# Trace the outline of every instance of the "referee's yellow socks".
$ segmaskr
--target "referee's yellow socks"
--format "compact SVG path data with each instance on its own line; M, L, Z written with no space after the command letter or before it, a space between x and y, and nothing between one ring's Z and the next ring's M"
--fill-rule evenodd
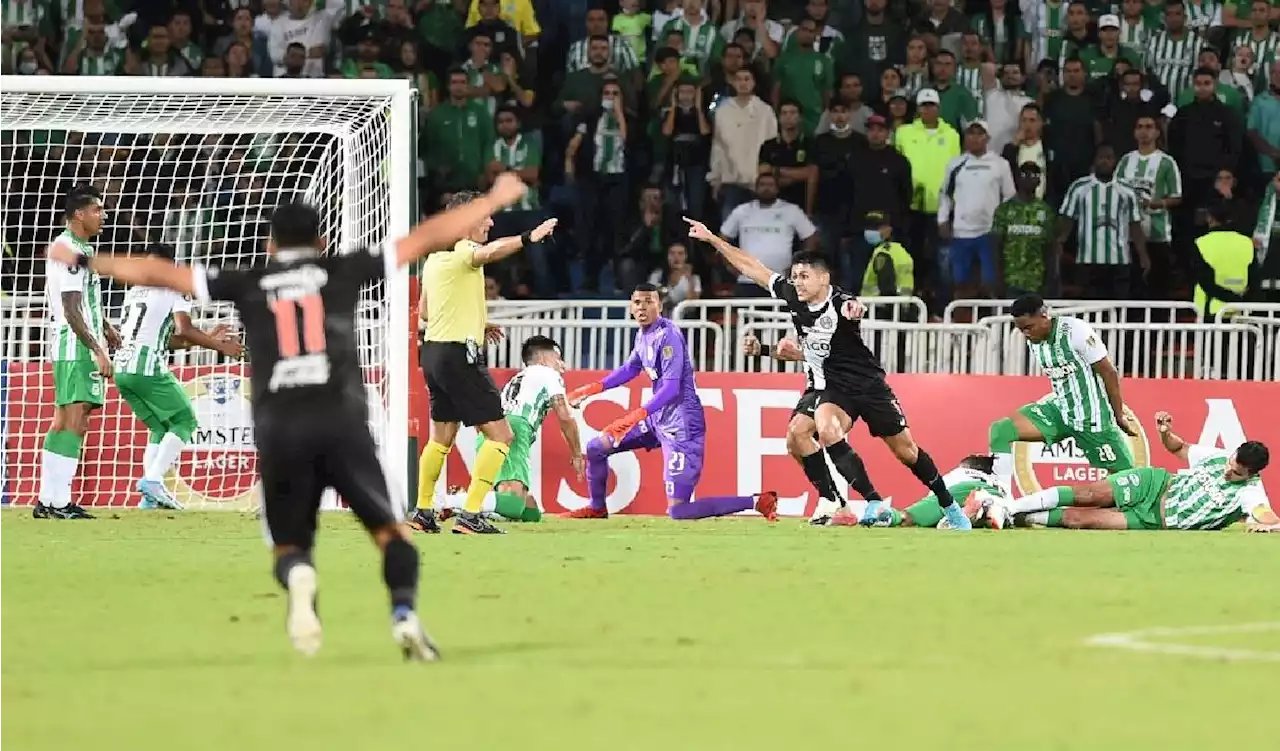
M506 459L509 449L508 445L486 439L478 450L472 472L472 478L468 489L464 509L471 514L481 511L485 497L493 488L494 482Z
M429 441L419 457L419 476L417 508L433 508L435 488L451 448L435 441Z

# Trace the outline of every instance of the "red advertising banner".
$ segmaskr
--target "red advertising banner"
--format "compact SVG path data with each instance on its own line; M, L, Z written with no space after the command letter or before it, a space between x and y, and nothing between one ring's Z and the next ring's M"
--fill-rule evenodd
M707 453L698 496L743 495L774 489L780 496L779 512L788 515L810 514L817 499L797 464L786 455L784 435L791 411L804 386L801 375L699 373L698 380L708 428ZM1232 447L1246 440L1258 440L1280 448L1280 388L1275 384L1220 381L1126 379L1122 384L1125 401L1142 425L1144 436L1131 440L1138 464L1180 469L1180 462L1160 446L1152 415L1161 409L1174 414L1174 430L1190 442ZM906 413L914 436L945 473L969 453L986 453L989 423L1046 394L1049 384L1041 377L898 375L889 379ZM531 454L533 489L547 512L573 510L586 504L586 486L573 475L554 414L548 418ZM613 513L664 514L666 507L660 451L613 456L608 505ZM1016 448L1017 484L1023 493L1058 484L1078 484L1105 477L1105 472L1088 467L1082 454L1069 442L1060 445L1020 444ZM851 443L862 456L878 490L902 507L927 493L913 475L859 423L850 435ZM578 413L584 442L613 420L642 404L651 394L650 384L645 378L594 397ZM465 484L474 454L474 432L464 431L448 464L443 484ZM565 376L569 388L600 378L603 373L577 372ZM1280 493L1274 469L1263 474L1266 489ZM416 404L422 425L428 420L421 398ZM494 371L500 385L512 375L512 371Z

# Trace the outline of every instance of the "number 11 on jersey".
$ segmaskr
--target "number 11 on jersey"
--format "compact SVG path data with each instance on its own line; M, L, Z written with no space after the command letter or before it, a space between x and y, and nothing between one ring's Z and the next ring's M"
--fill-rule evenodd
M270 308L275 318L279 359L273 368L268 390L274 391L300 386L321 385L329 381L329 362L326 352L325 315L323 299L319 294L307 294L294 298L277 297L270 301ZM301 316L301 330L298 324Z

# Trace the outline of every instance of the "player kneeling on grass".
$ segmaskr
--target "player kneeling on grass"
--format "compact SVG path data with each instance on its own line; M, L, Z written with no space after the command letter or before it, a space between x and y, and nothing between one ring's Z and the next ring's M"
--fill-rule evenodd
M986 509L997 499L1009 500L1009 494L1002 489L994 469L994 456L975 454L965 458L959 466L944 476L943 480L952 496L962 502L965 515L976 525L980 522ZM935 495L930 494L900 511L884 504L875 508L875 513L865 515L860 519L852 514L841 514L832 518L831 526L857 524L881 527L920 527L949 528L943 509Z
M547 414L554 410L570 454L570 461L579 477L583 477L584 465L582 448L576 420L566 398L566 391L562 375L565 366L558 343L546 336L536 335L523 342L521 354L525 367L506 384L502 391L503 411L514 435L506 458L494 482L495 492L487 495L482 506L482 512L493 513L512 521L538 522L542 515L535 497L530 492L530 452ZM465 505L465 494L446 497L440 512L441 519L446 519ZM485 439L480 434L477 438L477 450Z
M1190 468L1173 474L1161 468L1147 467L1118 472L1101 481L1077 487L1055 487L1011 501L995 501L987 511L993 523L1005 524L1016 514L1026 514L1026 522L1053 527L1113 530L1218 530L1244 518L1249 532L1280 532L1280 517L1273 513L1258 475L1269 463L1269 449L1259 441L1248 441L1232 451L1187 443L1171 431L1172 417L1166 412L1158 412L1155 417L1164 448L1190 464Z
M125 316L121 331L123 344L115 354L115 385L133 413L150 431L150 439L145 451L143 475L136 485L142 496L139 508L182 508L164 486L163 478L188 442L197 426L196 416L189 399L168 366L168 354L171 349L200 346L217 351L229 357L241 357L243 347L222 325L207 333L194 326L190 318L191 302L186 296L164 287L134 286L129 289L124 302ZM173 245L152 244L146 250L146 256L175 262Z
M683 334L672 321L660 315L661 297L656 286L642 283L635 288L630 299L630 313L641 328L632 352L626 363L597 382L578 388L568 395L570 406L578 407L587 397L626 384L645 371L653 381L653 394L649 401L606 427L600 436L589 442L586 452L590 504L568 515L573 518L607 518L608 457L614 453L661 448L664 460L664 481L671 519L686 520L728 515L752 509L771 520L776 518L777 495L769 491L756 496L721 497L692 500L693 492L702 472L707 428Z

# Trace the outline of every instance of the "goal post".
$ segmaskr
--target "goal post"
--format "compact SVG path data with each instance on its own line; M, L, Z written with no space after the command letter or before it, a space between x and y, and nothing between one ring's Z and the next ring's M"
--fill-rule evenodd
M34 504L39 485L42 443L55 411L52 372L47 349L49 320L43 256L46 245L63 229L62 203L72 185L90 183L104 191L107 217L100 234L90 241L99 253L138 253L151 241L174 244L180 261L218 265L248 265L265 261L270 211L283 201L304 200L318 208L329 252L338 253L405 235L417 213L412 203L417 154L413 142L416 95L406 80L0 76L0 175L7 186L0 196L0 229L5 237L0 309L0 501L21 505ZM165 482L191 508L246 508L258 502L258 481L249 406L249 365L199 349L173 353L171 367L191 399L200 427ZM409 281L407 272L363 290L357 312L358 340L372 423L392 483L402 489L408 484ZM92 416L73 493L75 502L96 506L133 506L148 434L115 390L108 386L103 407ZM195 306L191 318L200 327L238 324L229 305L215 303ZM123 286L103 279L104 316L119 327L125 318Z

